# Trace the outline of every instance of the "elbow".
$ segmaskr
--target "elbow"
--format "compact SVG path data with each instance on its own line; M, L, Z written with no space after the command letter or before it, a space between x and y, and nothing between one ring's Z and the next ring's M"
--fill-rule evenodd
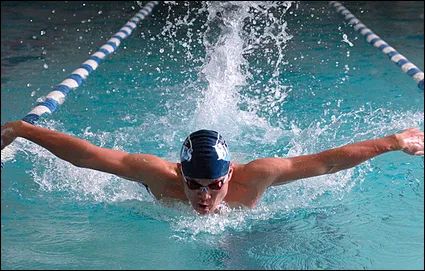
M87 168L91 167L89 165L90 163L86 160L88 159L76 159L68 162L72 163L71 164L77 167L82 168Z
M82 161L77 160L75 161L69 161L72 165L77 167L84 168L83 163L80 162Z
M326 173L324 174L332 174L337 172L343 169L336 166L330 166L329 168L328 166Z
M71 164L77 167L82 168L91 168L93 167L93 163L96 161L96 157L93 152L92 152L87 149L83 152L79 153L79 155L75 155L72 160L68 160Z

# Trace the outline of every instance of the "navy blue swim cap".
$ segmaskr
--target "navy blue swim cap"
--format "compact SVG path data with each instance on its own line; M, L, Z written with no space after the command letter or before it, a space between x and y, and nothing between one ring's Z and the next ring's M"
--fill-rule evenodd
M180 158L184 175L192 178L207 179L216 179L227 174L229 170L230 162L230 154L226 143L221 135L215 131L209 130L199 130L189 135L184 142L180 154Z

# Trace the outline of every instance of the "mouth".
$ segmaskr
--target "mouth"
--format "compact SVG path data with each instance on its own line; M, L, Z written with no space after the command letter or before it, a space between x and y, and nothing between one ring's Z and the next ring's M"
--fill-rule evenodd
M199 203L197 206L198 211L203 214L207 213L211 210L210 209L209 205L205 204Z

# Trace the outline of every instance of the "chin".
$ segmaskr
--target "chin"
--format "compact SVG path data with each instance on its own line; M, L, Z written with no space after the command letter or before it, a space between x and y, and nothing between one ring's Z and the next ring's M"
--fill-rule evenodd
M200 210L196 209L198 210L196 210L198 214L202 215L206 215L210 213L209 209L208 211Z
M204 208L199 207L195 208L195 209L198 213L202 215L206 215L209 214L214 213L215 208Z

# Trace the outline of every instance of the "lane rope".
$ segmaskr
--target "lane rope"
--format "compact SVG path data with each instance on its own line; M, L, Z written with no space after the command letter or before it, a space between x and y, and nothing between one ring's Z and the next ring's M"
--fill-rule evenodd
M380 50L389 57L391 61L401 68L402 71L414 79L417 83L418 89L424 90L424 73L420 69L387 43L383 40L370 29L365 25L358 19L346 8L342 4L337 1L330 1L329 4L335 8L337 12L341 14L348 23L358 32L365 37L366 41L373 46Z
M84 62L83 62L79 68L75 70L59 84L54 87L52 91L27 114L22 120L32 124L34 124L43 114L48 113L50 114L57 110L59 106L63 104L67 95L73 90L77 88L86 80L90 73L92 73L106 57L114 52L120 45L122 41L132 34L133 30L137 27L137 24L151 14L153 9L159 2L157 1L151 1L142 8L116 33L112 37Z

